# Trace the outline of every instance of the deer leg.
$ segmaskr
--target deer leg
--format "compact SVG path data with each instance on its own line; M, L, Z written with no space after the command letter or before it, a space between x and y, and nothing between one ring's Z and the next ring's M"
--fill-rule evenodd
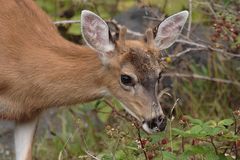
M32 160L32 148L33 138L35 134L36 126L37 128L38 118L36 118L29 121L21 122L16 122L15 130L14 132L15 144L15 148L16 160Z

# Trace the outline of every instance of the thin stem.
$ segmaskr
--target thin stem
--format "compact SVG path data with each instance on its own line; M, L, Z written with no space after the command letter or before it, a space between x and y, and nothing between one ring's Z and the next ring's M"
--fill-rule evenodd
M214 143L212 135L210 138L211 141L210 142L214 148L216 154L218 155L218 151L216 145Z
M145 149L144 144L142 141L142 139L141 135L140 130L137 124L134 124L135 128L136 127L138 135L138 141L140 142L141 148L144 154L146 160L148 160L147 154Z
M235 134L236 136L238 132L237 123L237 119L233 113L234 123L234 128L235 132L234 130ZM238 151L237 146L237 142L236 140L234 144L235 152L236 159L238 159Z
M220 83L226 84L230 84L235 85L240 87L240 83L239 82L225 79L217 78L210 77L194 74L189 74L173 73L166 73L161 76L166 77L173 77L188 78L197 79L210 81Z
M189 19L188 23L187 36L189 38L191 33L191 29L192 19L192 0L189 0Z

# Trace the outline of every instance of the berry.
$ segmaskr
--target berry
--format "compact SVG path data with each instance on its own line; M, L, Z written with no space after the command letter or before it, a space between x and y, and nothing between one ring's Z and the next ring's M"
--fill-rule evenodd
M168 142L167 138L163 138L165 139L162 139L161 144L164 145L168 143Z
M152 160L154 158L155 154L152 152L147 152L147 156L148 160Z

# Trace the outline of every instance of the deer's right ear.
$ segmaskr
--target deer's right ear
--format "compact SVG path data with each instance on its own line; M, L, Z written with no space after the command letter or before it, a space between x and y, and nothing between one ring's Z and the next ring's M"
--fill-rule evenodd
M101 55L98 56L104 57L108 56L110 51L113 51L115 47L113 43L110 41L109 34L109 30L108 26L104 20L94 13L90 11L86 10L83 10L81 14L81 27L82 35L87 45L95 50Z

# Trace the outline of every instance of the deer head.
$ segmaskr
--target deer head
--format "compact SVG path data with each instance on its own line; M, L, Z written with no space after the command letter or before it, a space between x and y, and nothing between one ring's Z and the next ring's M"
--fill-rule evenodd
M158 27L155 38L152 29L147 29L145 34L147 42L141 41L125 40L126 28L120 28L119 40L115 42L112 41L108 26L100 17L90 11L84 10L81 15L81 28L83 37L87 45L96 51L103 66L105 74L104 85L112 96L116 97L122 104L125 109L133 116L137 119L142 122L143 128L146 132L151 133L164 130L167 123L167 119L163 112L158 100L158 82L161 77L161 75L163 68L159 56L160 51L169 47L176 41L187 19L188 15L188 11L183 11L173 15L162 22Z

